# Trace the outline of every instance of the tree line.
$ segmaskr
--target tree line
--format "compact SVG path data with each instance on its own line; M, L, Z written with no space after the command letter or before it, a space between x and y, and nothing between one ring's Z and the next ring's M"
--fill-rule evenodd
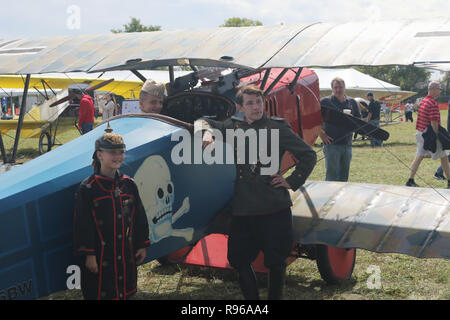
M143 32L160 31L162 30L161 26L153 25L146 26L141 23L140 19L134 18L136 17L131 17L131 21L127 24L123 25L124 29L111 29L111 32L115 33L130 32ZM238 27L259 26L263 26L262 22L246 18L233 17L228 19L221 25L218 27Z

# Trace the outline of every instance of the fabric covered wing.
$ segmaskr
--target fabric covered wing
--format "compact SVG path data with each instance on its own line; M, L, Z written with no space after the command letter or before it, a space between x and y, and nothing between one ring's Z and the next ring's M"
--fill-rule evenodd
M450 190L442 189L418 188L360 183L328 182L307 182L307 183L297 191L291 193L295 235L295 240L303 244L315 244L319 243L341 248L360 248L381 253L400 253L422 258L450 258Z

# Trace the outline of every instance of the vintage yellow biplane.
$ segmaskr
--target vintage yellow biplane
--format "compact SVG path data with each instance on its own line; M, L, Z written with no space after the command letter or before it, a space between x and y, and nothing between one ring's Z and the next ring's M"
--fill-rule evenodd
M181 261L210 266L226 266L226 227L218 237L217 218L233 195L236 170L235 165L174 163L170 155L182 132L192 130L192 124L199 116L222 120L235 113L235 90L244 83L254 83L264 91L266 99L265 111L272 116L286 117L295 131L311 144L316 140L323 116L327 117L329 110L320 107L318 77L306 67L338 67L356 65L418 65L450 70L450 18L428 20L332 23L309 23L285 26L163 31L133 34L90 35L74 37L6 41L0 41L0 74L25 75L25 91L29 86L31 74L55 72L105 72L131 69L133 73L168 65L169 79L165 115L130 115L114 117L110 122L115 131L123 135L128 149L122 171L137 180L150 226L151 243L145 262L155 259L163 259L182 249ZM341 182L309 181L297 191L291 193L296 257L305 257L317 260L319 270L326 282L339 283L352 275L357 248L379 252L397 252L420 258L450 258L450 190ZM0 298L35 298L66 288L67 267L76 263L72 253L73 194L81 180L92 173L91 162L94 142L107 126L103 123L90 132L25 164L0 175ZM226 73L218 72L206 82L203 74L208 67L229 68L233 72ZM192 72L182 77L174 77L174 66L192 67ZM117 299L127 297L123 282L116 282ZM175 192L160 198L163 185L174 186ZM359 124L353 117L340 113L347 125ZM191 253L201 254L200 259L195 260ZM19 124L24 115L21 110Z
M138 79L134 79L127 80L133 75L129 72L115 74L120 78L112 81L99 74L78 73L33 75L30 79L29 88L31 88L40 95L40 103L25 107L27 111L23 118L21 125L20 138L37 138L40 153L49 152L54 145L58 145L56 137L57 132L61 133L65 131L75 129L77 120L76 113L67 114L70 108L78 107L68 100L62 101L61 99L68 96L71 89L77 88L95 95L94 91L100 89L98 97L105 93L110 92L120 96L126 99L135 99L139 96L139 92L143 82ZM0 75L0 87L7 95L8 89L17 88L23 88L25 79L17 75ZM17 110L12 110L10 119L4 119L0 120L0 129L3 136L12 130L16 131L18 127L19 118ZM52 106L56 101L61 101L57 106ZM98 110L97 103L98 99L94 99ZM101 122L97 119L96 123Z

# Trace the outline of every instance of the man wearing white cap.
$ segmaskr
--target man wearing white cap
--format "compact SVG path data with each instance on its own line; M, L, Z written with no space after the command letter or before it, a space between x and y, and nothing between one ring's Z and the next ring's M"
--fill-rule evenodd
M165 89L164 84L157 84L154 80L148 79L141 88L139 100L140 109L142 113L160 113L163 106L163 102L164 94Z

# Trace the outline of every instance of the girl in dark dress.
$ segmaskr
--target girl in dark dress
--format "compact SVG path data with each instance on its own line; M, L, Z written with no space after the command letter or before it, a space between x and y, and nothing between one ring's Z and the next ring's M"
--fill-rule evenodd
M83 181L75 195L74 226L74 253L80 256L81 284L84 299L126 299L137 291L137 269L136 265L142 263L146 256L146 250L150 245L148 224L145 212L139 196L137 186L131 178L118 171L124 159L125 145L121 136L115 133L108 127L107 132L96 140L93 161L94 173Z

